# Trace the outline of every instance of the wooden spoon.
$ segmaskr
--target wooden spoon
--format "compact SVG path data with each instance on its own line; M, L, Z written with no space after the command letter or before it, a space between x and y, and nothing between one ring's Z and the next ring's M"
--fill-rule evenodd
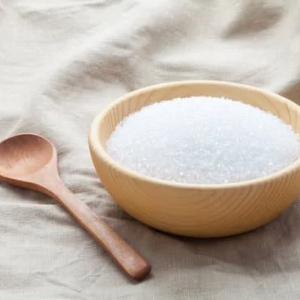
M128 276L137 281L141 280L149 274L151 267L149 263L141 256L111 228L102 220L87 206L73 195L66 187L60 179L57 166L57 153L56 149L52 143L43 137L35 134L21 134L8 138L0 143L0 179L6 182L20 187L38 191L48 195L58 200L83 227L99 242Z

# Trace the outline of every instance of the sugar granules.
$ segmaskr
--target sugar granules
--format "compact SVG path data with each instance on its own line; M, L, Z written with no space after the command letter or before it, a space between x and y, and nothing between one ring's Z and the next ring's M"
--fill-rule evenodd
M167 181L198 184L221 184L239 182L261 177L268 175L284 168L299 158L300 152L299 138L289 125L285 124L280 118L250 105L224 98L208 97L192 97L188 98L179 98L150 105L143 108L139 111L130 115L120 123L107 141L107 151L112 158L129 169L148 176Z

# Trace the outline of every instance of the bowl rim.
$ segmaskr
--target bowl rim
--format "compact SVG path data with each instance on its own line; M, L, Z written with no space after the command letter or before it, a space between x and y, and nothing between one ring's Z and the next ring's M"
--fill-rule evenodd
M263 94L277 101L284 103L289 106L300 115L300 106L288 99L278 94L269 91L265 89L243 84L226 81L208 80L184 80L182 81L172 81L148 86L130 92L118 98L110 104L95 117L91 124L88 138L89 146L97 156L108 164L112 168L125 175L134 179L153 184L163 186L182 189L207 190L214 190L238 188L253 185L265 184L295 171L300 168L300 157L290 165L274 173L261 177L250 180L246 180L238 182L222 184L200 184L175 182L164 180L148 176L129 169L113 159L107 152L99 139L100 124L102 120L109 112L115 106L124 101L141 93L146 93L151 91L154 89L158 90L162 88L171 87L175 87L187 85L215 85L224 86L262 93Z

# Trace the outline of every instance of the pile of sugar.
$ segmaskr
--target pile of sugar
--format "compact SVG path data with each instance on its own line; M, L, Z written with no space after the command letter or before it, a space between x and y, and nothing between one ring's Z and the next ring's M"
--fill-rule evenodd
M150 105L130 115L120 123L107 141L107 151L112 158L129 169L148 176L163 180L186 183L209 184L220 184L244 181L265 176L275 172L287 166L299 158L300 152L299 138L288 125L276 116L246 104L228 99L211 97L192 97L183 99L179 98Z

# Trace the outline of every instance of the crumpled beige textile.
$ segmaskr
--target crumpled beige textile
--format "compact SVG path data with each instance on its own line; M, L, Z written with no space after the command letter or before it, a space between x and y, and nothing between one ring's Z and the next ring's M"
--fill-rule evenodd
M230 238L208 240L181 238L158 232L132 219L117 206L102 187L93 167L88 150L87 135L91 121L104 107L127 92L150 85L175 80L204 79L225 80L258 86L281 94L300 104L300 1L294 0L139 0L0 0L0 139L22 132L33 132L42 134L53 141L59 151L59 165L62 178L71 191L102 217L152 263L153 271L150 279L138 284L132 283L115 266L104 251L55 201L44 195L0 184L0 300L28 299L32 300L157 299L227 299L248 300L300 299L300 206L298 201L279 218L271 224L253 232Z

